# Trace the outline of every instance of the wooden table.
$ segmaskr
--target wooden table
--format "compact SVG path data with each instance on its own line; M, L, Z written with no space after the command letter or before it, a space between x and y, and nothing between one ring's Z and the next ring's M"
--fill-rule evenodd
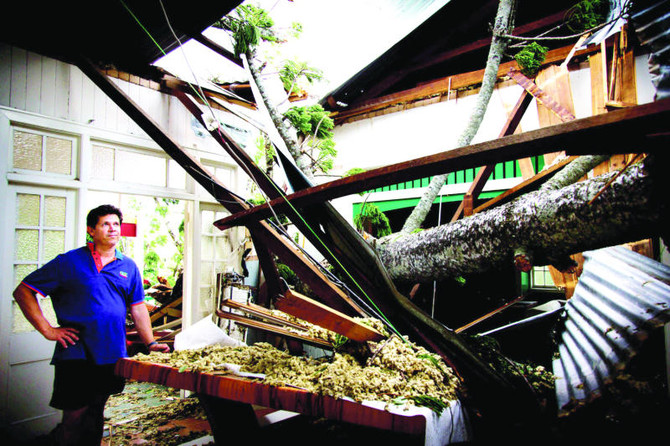
M406 434L423 437L426 429L426 418L421 415L403 415L367 406L353 401L314 394L305 390L293 387L271 386L260 381L231 375L217 375L205 373L186 371L180 373L178 369L169 366L123 358L116 364L116 374L126 378L194 392L198 395L208 417L217 444L224 444L224 438L229 440L231 430L239 430L243 427L247 433L258 427L252 405L294 412L307 416L318 417Z

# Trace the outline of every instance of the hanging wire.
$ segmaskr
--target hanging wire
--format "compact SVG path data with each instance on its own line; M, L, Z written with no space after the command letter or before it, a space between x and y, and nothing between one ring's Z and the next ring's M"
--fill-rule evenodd
M285 199L285 203L288 204L295 214L336 262L342 270L356 286L369 302L369 306L366 302L365 307L375 309L370 312L376 315L381 320L394 332L404 339L397 330L360 285L329 248L320 238L290 201ZM259 188L275 218L279 221L277 214L270 203L270 199L260 187L258 180L238 155L231 151L233 156L238 164ZM163 54L168 55L154 38L149 31L127 5L123 0L119 0L128 12L145 32ZM186 82L189 86L207 107L215 122L219 122L200 85L198 84L196 89L190 82ZM183 44L176 35L171 25L163 4L162 0L158 0L165 18L170 30L182 51L185 60L189 60L183 51ZM262 174L276 190L281 197L285 198L286 196L282 190L268 177L266 173L259 169ZM216 130L225 142L225 139L218 123ZM187 61L187 65L193 76L197 82L197 78L191 67ZM357 297L357 300L364 301L353 292L351 294ZM248 204L246 200L235 194L234 195ZM329 277L335 277L329 272L327 272ZM303 249L298 246L301 251L305 252ZM293 240L289 236L288 240ZM317 261L316 265L321 265ZM292 241L294 245L298 245Z

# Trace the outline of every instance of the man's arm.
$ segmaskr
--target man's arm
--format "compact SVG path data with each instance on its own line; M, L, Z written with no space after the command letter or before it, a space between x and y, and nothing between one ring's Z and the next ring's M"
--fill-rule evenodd
M149 349L150 351L169 352L169 345L162 343L155 343L149 312L144 301L130 306L130 315L134 322L137 331L140 338Z
M74 345L79 339L78 335L78 330L70 327L53 327L47 320L42 311L34 291L22 283L14 291L13 296L27 320L32 324L35 329L43 335L46 339L59 342L65 349L70 345Z

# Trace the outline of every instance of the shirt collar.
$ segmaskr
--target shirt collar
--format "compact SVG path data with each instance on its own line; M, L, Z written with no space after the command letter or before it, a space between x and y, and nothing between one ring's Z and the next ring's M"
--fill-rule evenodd
M101 257L99 253L95 248L95 244L91 242L87 242L88 248L94 260L96 267L99 273L103 267ZM119 260L123 259L123 254L115 247L115 260Z
M87 242L87 245L91 253L97 253L94 255L98 255L94 243L90 242ZM115 258L121 261L124 257L123 253L117 248L115 248Z

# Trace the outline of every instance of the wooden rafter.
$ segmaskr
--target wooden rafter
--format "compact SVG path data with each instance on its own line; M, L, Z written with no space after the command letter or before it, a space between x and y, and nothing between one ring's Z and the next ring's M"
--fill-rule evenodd
M473 214L481 212L495 206L497 206L507 202L525 193L538 187L558 171L577 158L577 156L570 156L556 163L532 177L513 187L507 190L501 194L487 201L481 205L473 209Z
M221 229L271 217L270 205L277 211L285 211L287 200L297 207L303 206L410 180L500 162L564 150L570 155L584 154L648 153L664 150L670 130L670 98L646 104L613 111L609 113L578 119L572 121L491 140L375 169L315 186L271 201L217 221L215 225ZM596 146L591 141L599 141Z
M395 105L413 102L423 99L446 94L449 89L456 90L466 88L481 83L485 69L453 75L431 81L410 89L362 102L354 107L345 111L334 112L332 116L337 125L351 118L387 108ZM566 47L548 51L543 64L547 65L565 60L566 56L571 53L572 47ZM510 69L518 69L518 64L514 61L499 64L498 78L507 76ZM575 57L586 56L598 51L597 47L592 46L575 52Z
M466 193L464 199L460 204L451 219L452 222L460 218L461 214L467 216L471 215L473 204L483 189L495 166L491 163L480 168L468 191ZM521 95L504 126L499 137L503 137L514 133L530 103L532 98L528 91L524 90Z
M248 210L249 206L240 198L231 192L194 158L180 147L178 143L163 131L160 126L117 86L106 77L92 62L82 59L77 64L82 71L171 157L190 175L199 183L225 208L232 213ZM249 230L258 241L295 269L294 270L328 305L346 314L366 315L364 311L346 294L323 275L314 264L265 222L256 222L248 225Z
M491 42L491 37L486 37L446 51L435 53L430 43L421 46L421 50L401 69L397 70L390 76L369 87L352 107L358 108L358 103L365 103L367 98L373 101L377 98L379 94L411 74L481 49L488 47ZM514 28L513 34L519 36L525 35L554 25L564 20L566 10ZM495 9L497 2L493 1L477 9L469 19L472 24L482 21L482 17L487 16ZM467 29L467 23L461 23L460 26ZM435 43L440 45L439 40Z

